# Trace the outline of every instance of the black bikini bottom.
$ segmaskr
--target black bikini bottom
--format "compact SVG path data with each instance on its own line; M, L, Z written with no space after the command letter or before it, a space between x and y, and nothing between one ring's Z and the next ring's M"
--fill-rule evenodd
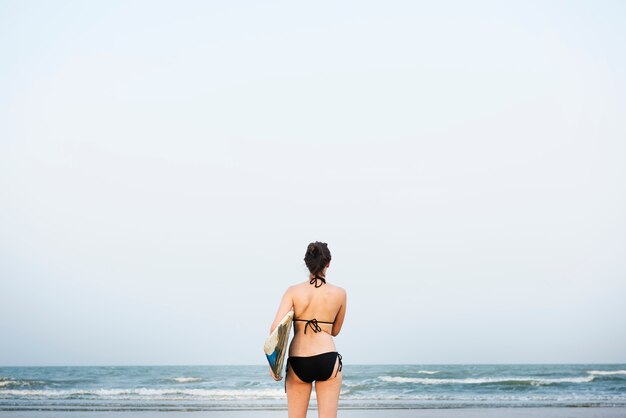
M342 356L337 352L329 352L307 357L288 357L287 366L287 371L290 365L295 374L304 382L311 383L314 381L324 381L329 379L332 375L336 361L339 360L338 368L335 377L337 376L338 372L342 370Z

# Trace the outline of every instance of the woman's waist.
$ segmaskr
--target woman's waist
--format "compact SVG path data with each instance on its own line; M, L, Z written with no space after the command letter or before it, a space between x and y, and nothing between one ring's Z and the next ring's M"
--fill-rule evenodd
M291 342L289 352L290 355L311 355L329 351L337 351L333 337L329 334L325 332L319 332L318 334L310 335L301 333L300 336L297 332Z

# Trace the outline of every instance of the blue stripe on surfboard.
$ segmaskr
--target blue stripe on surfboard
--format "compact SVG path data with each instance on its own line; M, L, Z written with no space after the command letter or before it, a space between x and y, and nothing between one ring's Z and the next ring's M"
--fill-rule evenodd
M276 363L278 354L277 350L273 350L275 351L271 354L269 355L266 354L266 356L269 362L272 366Z

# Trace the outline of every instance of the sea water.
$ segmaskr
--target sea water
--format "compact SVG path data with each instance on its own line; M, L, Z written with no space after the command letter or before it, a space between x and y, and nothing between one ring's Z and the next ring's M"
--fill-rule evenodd
M0 367L0 410L204 410L281 409L286 407L285 383L272 381L267 366L90 366L86 367ZM340 408L420 408L574 406L626 406L626 364L527 365L358 365L344 364Z

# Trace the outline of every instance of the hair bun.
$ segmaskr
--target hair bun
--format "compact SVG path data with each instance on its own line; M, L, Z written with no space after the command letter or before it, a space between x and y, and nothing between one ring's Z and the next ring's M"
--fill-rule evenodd
M331 254L326 243L317 241L308 244L304 259L306 265L310 272L318 279L323 279L323 275L320 275L331 260Z

